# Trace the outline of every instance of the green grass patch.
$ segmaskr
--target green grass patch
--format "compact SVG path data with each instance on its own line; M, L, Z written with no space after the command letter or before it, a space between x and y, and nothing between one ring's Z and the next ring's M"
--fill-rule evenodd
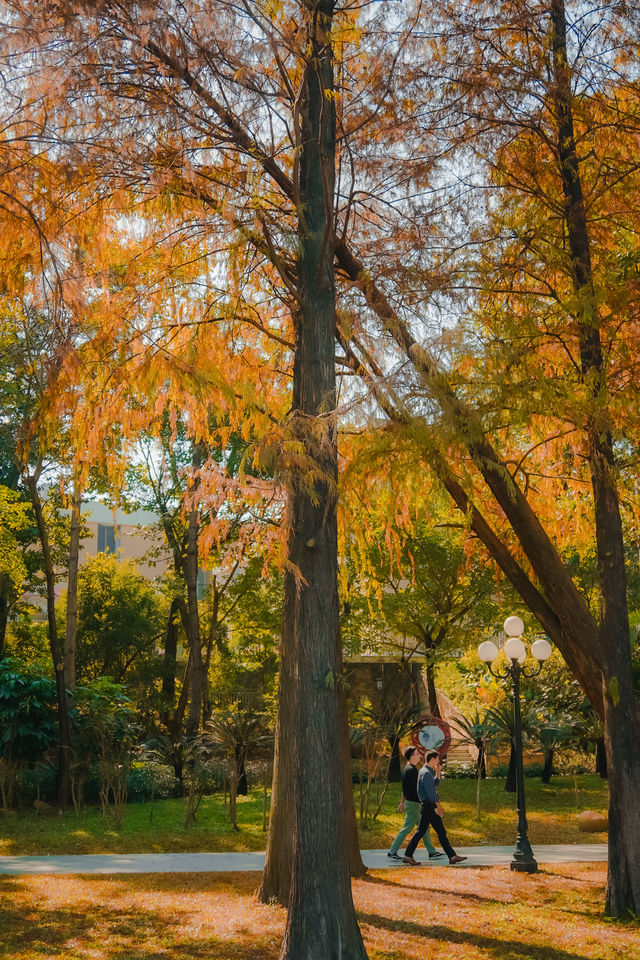
M526 778L525 787L529 834L532 844L585 843L606 840L605 834L589 835L578 831L576 815L584 810L606 812L608 803L608 784L598 776L585 774L577 777L554 777L546 787L538 778ZM454 846L512 844L516 837L516 811L515 794L505 792L503 779L488 779L481 784L481 817L479 822L476 813L476 781L468 779L445 780L438 788L445 812L445 826ZM360 827L361 848L376 849L388 846L402 823L402 817L395 812L401 790L394 785L387 794L381 814L374 822L365 821Z
M78 815L70 809L63 814L38 815L33 811L18 811L0 815L0 854L9 855L239 851L263 850L267 841L263 829L263 793L258 791L238 800L238 831L233 830L222 795L204 797L194 824L185 830L185 801L172 799L128 804L120 831L116 829L113 817L103 817L98 807L88 807ZM591 835L578 832L576 814L586 809L606 811L608 795L606 782L591 774L577 777L554 778L547 787L534 777L526 780L529 832L532 844L592 842L605 839L604 834ZM515 795L505 793L503 780L487 780L482 785L481 821L477 821L475 805L475 780L444 780L440 789L448 832L454 845L509 844L514 843L516 831ZM359 823L361 848L375 849L389 846L403 819L396 811L401 788L394 784L389 788L378 819ZM358 809L358 785L354 792Z

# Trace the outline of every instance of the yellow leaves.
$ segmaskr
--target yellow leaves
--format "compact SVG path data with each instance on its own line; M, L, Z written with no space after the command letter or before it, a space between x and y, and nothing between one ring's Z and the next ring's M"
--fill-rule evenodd
M27 571L22 552L16 534L27 527L30 522L30 510L29 505L21 501L19 494L0 483L0 575L7 576L15 592L20 594Z

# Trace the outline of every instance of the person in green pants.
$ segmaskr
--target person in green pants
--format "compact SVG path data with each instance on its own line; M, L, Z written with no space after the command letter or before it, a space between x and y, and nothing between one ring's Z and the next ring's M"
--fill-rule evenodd
M421 806L417 790L418 770L422 763L422 757L420 752L416 747L410 746L403 751L407 763L402 773L402 785L403 799L398 808L398 812L405 812L405 819L386 856L393 860L403 861L403 857L398 853L399 849L407 835L413 831L419 819ZM428 852L430 859L445 856L442 852L436 850L430 840L428 828L423 838L424 845Z

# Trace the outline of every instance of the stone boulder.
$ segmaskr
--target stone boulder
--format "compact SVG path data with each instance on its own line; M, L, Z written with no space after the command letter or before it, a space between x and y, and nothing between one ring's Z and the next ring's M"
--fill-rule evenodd
M608 819L607 815L591 811L584 811L577 816L578 824L578 830L582 832L593 833L604 832L608 831Z

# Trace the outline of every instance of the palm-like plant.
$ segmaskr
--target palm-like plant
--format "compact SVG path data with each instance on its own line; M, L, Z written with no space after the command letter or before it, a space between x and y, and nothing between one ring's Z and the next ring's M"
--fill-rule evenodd
M234 829L238 830L236 813L237 807L236 803L239 783L244 775L245 765L249 750L270 745L273 741L273 733L268 726L267 714L246 710L237 705L232 709L221 709L214 711L202 735L202 740L211 750L224 754L229 764L230 771L229 782L229 816Z
M211 746L202 735L194 737L183 736L177 739L162 735L144 745L139 753L146 761L173 767L176 774L176 780L182 790L186 803L185 829L195 821L197 812L205 792L207 784L204 769L204 763L212 757Z
M495 744L495 732L486 715L481 718L477 710L472 720L464 716L459 716L452 724L457 735L453 742L457 745L467 745L473 747L477 750L476 765L476 777L477 781L476 798L476 811L477 819L480 820L480 794L481 782L486 776L486 758L493 751Z
M376 820L382 808L383 801L391 781L399 779L399 746L401 738L408 734L421 712L419 705L407 705L384 702L376 707L369 703L359 707L352 716L351 743L357 746L366 766L367 778L360 778L360 820L369 819ZM375 799L372 803L372 782L376 782ZM386 753L386 743L391 747L390 756ZM395 775L394 767L397 767L398 776ZM382 783L382 790L377 786ZM379 777L382 769L384 773Z
M570 717L565 714L557 714L552 718L543 716L537 730L537 735L541 745L544 757L544 764L541 779L543 783L548 784L552 776L555 751L570 741L575 738L575 731Z
M489 726L495 747L508 744L510 749L508 773L505 783L505 791L515 793L516 789L516 761L515 738L515 722L513 704L507 701L488 709L485 719ZM540 727L539 718L531 702L524 701L521 706L521 728L523 744L537 737Z

